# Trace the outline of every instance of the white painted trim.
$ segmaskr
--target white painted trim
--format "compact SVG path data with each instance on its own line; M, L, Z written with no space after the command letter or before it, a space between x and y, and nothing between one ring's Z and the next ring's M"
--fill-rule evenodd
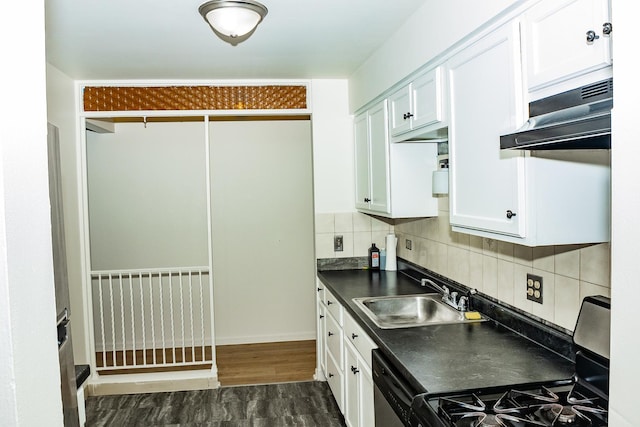
M86 112L82 111L78 113L80 117L84 117L88 119L95 118L128 118L132 117L136 118L145 117L164 117L168 118L175 117L197 117L220 116L265 116L288 115L310 115L312 110L308 109L282 109L260 110L255 109L237 110L156 110L114 111L92 111Z
M292 341L299 341L316 340L316 330L304 333L290 334L267 335L234 337L216 337L216 346L225 345L251 344L258 343L285 342Z
M185 371L167 372L148 374L133 374L96 376L89 381L86 386L86 391L89 396L93 396L115 394L127 394L194 390L213 389L220 387L220 382L218 381L217 370L213 376L211 370L194 370L192 371Z

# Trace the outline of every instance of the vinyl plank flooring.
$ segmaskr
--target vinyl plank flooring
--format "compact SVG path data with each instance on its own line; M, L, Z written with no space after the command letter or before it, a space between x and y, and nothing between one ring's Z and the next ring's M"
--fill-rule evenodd
M314 340L294 342L217 346L216 351L219 380L223 386L219 389L178 392L118 395L89 397L86 402L87 427L250 427L345 427L344 420L326 382L312 381L316 363L316 344Z
M231 426L235 427L250 426L280 427L285 426L310 427L345 427L344 421L326 382L309 381L302 382L247 386L223 387L218 389L182 392L88 397L86 407L87 427L119 427L156 426L160 427Z

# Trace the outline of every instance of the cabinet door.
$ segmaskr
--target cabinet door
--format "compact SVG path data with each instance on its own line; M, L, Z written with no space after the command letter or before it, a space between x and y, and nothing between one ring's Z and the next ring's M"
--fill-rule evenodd
M526 58L529 88L533 89L602 68L611 64L611 38L603 32L603 25L610 22L609 4L608 0L544 0L526 12L523 24L523 35ZM599 37L591 42L586 39L589 31Z
M499 135L516 130L524 121L524 103L521 73L518 24L514 22L504 26L457 54L449 63L449 81L451 108L449 145L450 151L450 220L452 225L512 235L523 235L525 215L524 154L515 150L499 150ZM508 218L508 211L517 214Z
M375 211L388 213L390 204L389 179L389 152L387 114L387 101L385 100L369 110L369 135L371 164L371 196L370 209Z
M318 343L317 350L317 356L319 368L323 375L326 375L326 311L325 307L319 299L317 302L317 339Z
M441 77L441 66L428 72L414 80L411 85L412 97L412 129L416 129L420 127L430 125L442 121L442 100Z
M345 343L345 364L344 368L345 382L345 410L344 414L346 423L348 427L359 427L359 389L358 385L360 373L358 366L358 359L356 351L349 343Z
M411 116L407 115L412 114L411 85L406 85L397 91L389 97L390 135L395 136L408 131L411 130Z
M368 427L375 426L374 392L374 385L371 370L364 364L360 364L359 381L359 421L361 427Z
M340 366L329 352L327 355L327 382L333 394L340 411L344 414L345 405L344 404L344 382L343 373L339 367Z
M368 116L366 112L356 116L354 124L355 156L355 193L356 197L355 204L356 208L364 209L368 209L371 196L370 189L369 137L368 128Z

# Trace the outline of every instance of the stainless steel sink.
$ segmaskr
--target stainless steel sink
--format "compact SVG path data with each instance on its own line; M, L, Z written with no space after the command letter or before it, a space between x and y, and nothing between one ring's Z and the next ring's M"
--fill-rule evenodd
M482 321L487 319L473 320L468 320L463 313L444 303L439 294L420 294L410 295L354 298L353 300L360 309L379 327L383 329L401 328L458 323L470 323Z

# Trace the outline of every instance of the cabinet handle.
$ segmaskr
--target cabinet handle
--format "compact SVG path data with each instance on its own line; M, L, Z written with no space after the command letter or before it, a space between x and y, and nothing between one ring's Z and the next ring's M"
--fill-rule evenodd
M351 370L354 375L358 373L359 372L360 372L355 366L351 366Z
M409 112L404 114L403 115L403 119L406 120L414 116L413 115L413 114Z
M607 22L603 24L603 28L602 30L604 35L608 35L611 34L612 30L612 24L609 22Z
M322 319L326 316L323 315L320 315L319 318Z
M599 38L599 36L592 30L590 30L586 32L586 39L587 43L593 43L594 41L595 40Z
M333 304L333 302L329 300L327 300L327 305L329 305Z
M516 213L512 212L511 210L507 210L506 212L506 216L508 219L512 219L511 218L516 216Z
M334 333L330 332L328 332L328 336L330 337L334 335Z
M319 287L317 289L318 293L319 292L323 289Z
M352 333L352 339L354 339L358 337L358 335L354 333Z
M371 200L370 198L366 198L365 196L364 201L365 203L369 203Z
M328 376L330 378L332 378L334 375L335 374L329 373Z

